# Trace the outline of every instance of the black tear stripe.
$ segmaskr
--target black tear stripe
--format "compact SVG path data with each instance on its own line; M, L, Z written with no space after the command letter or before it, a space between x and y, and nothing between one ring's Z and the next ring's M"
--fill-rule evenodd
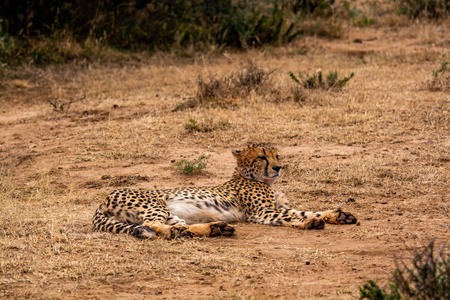
M265 174L268 176L268 169L269 163L266 158Z
M257 158L253 160L250 166L251 169L258 158L259 160L259 157L257 157Z
M262 158L266 163L265 170L265 174L269 174L267 173L269 164L267 157L266 151L264 147L262 150L263 150L264 157ZM258 159L260 158L258 157L252 162L252 166L254 162Z

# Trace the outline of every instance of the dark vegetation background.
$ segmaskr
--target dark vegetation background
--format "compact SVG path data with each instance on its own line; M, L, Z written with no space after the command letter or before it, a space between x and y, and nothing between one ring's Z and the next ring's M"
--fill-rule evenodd
M287 43L305 35L315 35L330 38L340 38L343 33L342 22L349 22L355 26L370 26L376 23L376 17L386 13L377 8L377 1L373 1L367 13L356 7L357 1L311 0L276 0L272 1L232 0L213 1L209 0L111 0L100 1L80 0L2 0L0 4L0 58L3 64L14 66L32 63L37 64L59 63L77 59L90 59L94 57L105 56L105 48L125 52L148 51L152 53L156 51L177 50L181 56L189 55L188 51L217 51L227 47L236 48L256 47L267 44ZM412 18L440 18L448 16L450 0L388 0L398 13L406 14Z
M298 16L319 11L319 14L325 16L330 14L333 0L258 1L243 0L239 1L171 0L158 1L146 0L117 0L95 1L82 0L78 1L50 0L44 1L11 0L3 2L1 7L3 23L3 30L12 36L24 36L28 37L47 36L62 32L71 34L79 43L89 38L97 39L120 49L167 49L176 44L184 46L202 43L210 43L238 47L248 44L260 44L278 41L290 41L299 33L293 30Z

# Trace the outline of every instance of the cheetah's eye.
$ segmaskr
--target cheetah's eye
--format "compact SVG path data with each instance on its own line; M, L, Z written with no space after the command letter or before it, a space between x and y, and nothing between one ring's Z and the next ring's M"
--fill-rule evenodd
M261 155L257 157L260 159L265 160L266 159L265 156Z
M281 157L277 154L276 157L277 160Z

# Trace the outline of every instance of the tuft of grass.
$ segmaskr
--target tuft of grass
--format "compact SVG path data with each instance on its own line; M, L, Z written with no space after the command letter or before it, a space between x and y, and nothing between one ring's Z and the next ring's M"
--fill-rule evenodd
M407 299L450 299L450 254L444 252L445 248L445 242L439 249L435 250L435 241L433 240L421 251L413 252L412 266L407 265L404 261L398 263L393 275L393 282L390 286L390 292L386 291L378 286L375 282L371 280L360 289L360 299L388 300Z
M180 171L185 174L193 174L198 172L206 168L207 166L207 162L211 155L207 155L201 154L198 158L192 161L188 161L183 159L177 162L176 161L172 161L173 165Z
M337 71L331 72L324 78L322 71L315 72L311 75L303 75L300 71L298 74L298 78L291 70L288 74L294 82L303 87L307 89L314 89L335 90L339 90L343 88L347 83L350 79L354 77L353 71L348 77L343 77L345 78L339 80Z
M209 118L206 118L203 122L199 123L198 122L195 118L190 118L188 123L186 123L184 127L186 131L193 132L211 132L217 130L226 130L231 129L232 125L229 121L225 120L223 120L216 122Z
M302 86L298 84L297 84L291 87L291 89L292 99L297 103L302 103L306 102L307 99L308 101L308 94L305 88Z
M450 89L450 75L446 75L449 70L447 66L448 66L449 62L445 61L442 61L438 69L434 70L432 73L433 78L432 79L427 81L425 85L427 90L434 91L449 91Z
M216 103L220 105L224 104L224 100L232 98L245 98L252 91L258 92L263 90L273 72L273 71L264 69L255 64L253 61L249 60L244 68L235 72L225 75L220 78L213 76L208 77L207 79L199 78L197 84L197 95L196 97L200 103Z

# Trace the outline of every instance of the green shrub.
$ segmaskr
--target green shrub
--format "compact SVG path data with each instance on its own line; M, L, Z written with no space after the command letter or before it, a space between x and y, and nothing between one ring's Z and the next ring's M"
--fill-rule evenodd
M194 118L190 118L188 123L185 124L185 129L189 131L200 131L200 130L197 124L197 120Z
M353 71L348 77L344 77L343 79L339 79L337 71L331 72L324 78L321 70L310 75L306 74L306 76L299 72L298 77L292 72L288 73L293 81L307 89L316 89L335 90L339 90L343 88L350 79L354 77Z
M360 289L360 299L382 300L413 299L450 299L450 254L445 253L445 244L439 249L435 250L435 241L433 240L421 251L417 251L413 253L413 258L410 264L407 264L402 261L398 263L393 275L393 279L389 292L379 287L374 281L370 281Z
M396 0L398 7L400 13L412 18L419 18L434 19L445 18L450 15L450 0Z
M196 173L203 169L207 168L207 161L210 157L210 155L206 155L202 154L201 156L193 161L182 160L177 162L173 161L172 162L176 168L180 171L185 174L191 174Z
M442 74L448 71L447 65L450 63L446 61L442 61L444 62L441 62L440 67L436 70L432 72L433 76L436 78L441 74Z
M390 285L391 289L390 293L387 292L378 286L374 281L370 280L369 279L368 283L364 284L362 288L360 288L360 299L379 300L401 300L401 298L399 294L398 295L397 287L394 285Z

